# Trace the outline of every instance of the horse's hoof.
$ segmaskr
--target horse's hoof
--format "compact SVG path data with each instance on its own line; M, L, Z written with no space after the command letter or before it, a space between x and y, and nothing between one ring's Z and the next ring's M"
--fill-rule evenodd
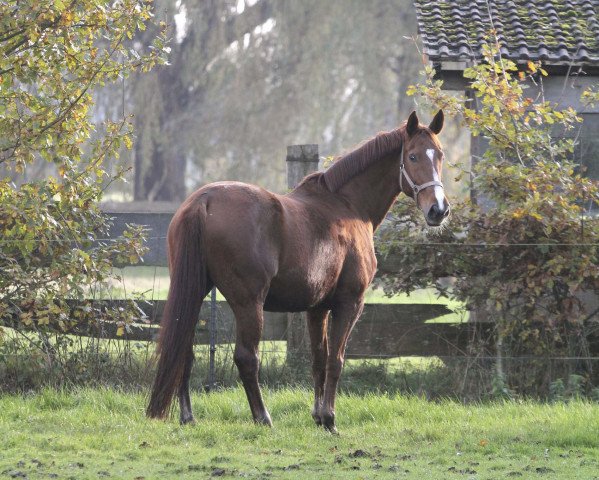
M339 435L338 431L335 425L333 424L334 425L327 426L325 425L324 427L326 431L333 435Z
M195 425L196 423L196 421L192 414L191 416L187 416L183 417L180 418L180 424L183 425Z
M314 421L317 426L321 426L322 424L321 416L320 415L316 409L313 409L311 413L311 415Z
M254 420L256 424L272 427L273 425L272 421L269 414L267 413L265 414L255 418Z
M322 426L328 431L333 434L338 434L338 432L335 425L335 418L334 414L330 415L329 415L324 414L321 418L322 422Z

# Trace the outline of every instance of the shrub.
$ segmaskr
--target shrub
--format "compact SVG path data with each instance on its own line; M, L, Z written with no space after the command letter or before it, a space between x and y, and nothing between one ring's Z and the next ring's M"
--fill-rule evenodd
M167 50L162 33L157 35L149 52L139 52L128 44L136 30L143 30L151 15L149 2L138 0L107 2L100 0L84 0L76 2L26 0L0 3L0 173L0 325L36 332L21 338L34 342L45 355L54 355L59 348L49 337L50 333L66 331L82 321L112 321L124 326L130 317L122 311L85 304L75 307L68 300L90 297L95 287L112 275L112 266L115 261L136 261L143 251L141 229L130 228L121 239L105 241L110 221L99 211L98 203L106 186L121 175L110 176L103 167L104 159L117 156L121 146L131 147L132 139L129 119L109 120L97 128L90 115L93 89L137 71L144 71L163 61ZM32 180L31 170L45 164L52 166L44 179Z
M571 378L570 366L563 372L550 371L545 362L536 370L530 362L515 362L506 373L501 358L505 356L588 356L587 334L593 313L586 311L579 297L585 291L597 292L599 288L598 244L599 240L599 221L588 213L598 199L598 182L588 179L572 159L575 142L573 133L582 121L572 108L560 109L546 100L526 97L527 84L541 81L547 74L540 65L529 62L526 71L519 71L514 62L501 58L497 44L488 44L483 49L484 61L464 70L464 77L470 80L471 100L455 97L442 90L442 81L434 79L433 68L425 67L426 82L409 88L409 95L416 95L452 116L457 116L473 135L487 138L490 146L471 168L463 168L463 177L471 176L472 198L453 206L451 220L446 229L432 236L417 228L416 213L407 202L399 202L394 211L392 225L381 232L378 247L385 252L397 252L402 271L396 276L386 277L384 282L387 292L409 292L416 288L436 285L440 294L462 301L480 317L495 324L496 388L503 391L546 392L555 375ZM577 370L585 375L583 383L589 380L591 365L577 365ZM450 289L441 285L437 279L448 276L455 277Z

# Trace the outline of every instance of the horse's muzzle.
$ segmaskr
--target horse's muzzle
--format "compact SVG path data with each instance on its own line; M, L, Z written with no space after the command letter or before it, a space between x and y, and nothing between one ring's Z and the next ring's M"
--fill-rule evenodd
M429 210L426 219L428 226L439 226L448 216L450 212L450 208L448 204L443 207L445 208L439 208L438 204L433 204Z

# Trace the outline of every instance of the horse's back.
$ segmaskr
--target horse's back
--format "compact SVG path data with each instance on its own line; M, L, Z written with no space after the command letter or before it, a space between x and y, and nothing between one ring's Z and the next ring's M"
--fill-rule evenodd
M356 236L357 222L338 204L325 193L321 195L318 189L281 196L256 186L238 182L218 182L203 187L190 196L181 209L190 208L205 211L203 242L206 249L206 258L210 278L230 302L241 298L262 297L265 310L302 311L326 301L335 289L352 243L361 236L368 240L368 233Z

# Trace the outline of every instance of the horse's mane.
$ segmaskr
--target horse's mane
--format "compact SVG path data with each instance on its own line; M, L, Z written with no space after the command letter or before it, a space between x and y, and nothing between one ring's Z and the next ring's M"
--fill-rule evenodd
M374 162L389 154L400 151L402 145L404 126L398 128L389 132L382 132L370 139L365 141L353 150L336 158L331 166L325 171L321 173L322 177L327 188L330 192L335 192L351 179L366 169Z

